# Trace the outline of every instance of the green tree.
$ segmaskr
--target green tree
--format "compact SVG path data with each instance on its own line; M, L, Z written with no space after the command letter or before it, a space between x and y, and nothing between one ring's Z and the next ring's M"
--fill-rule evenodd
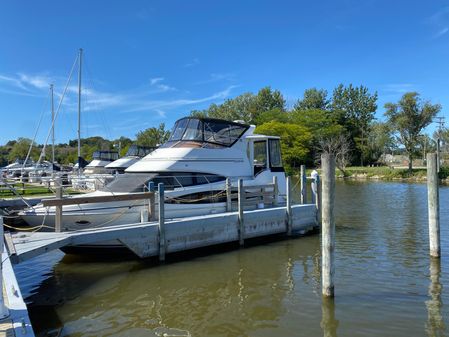
M139 131L136 136L137 140L136 141L137 145L153 147L160 145L166 142L170 136L170 132L165 129L165 124L161 123L158 127L154 127L148 128L143 131Z
M364 163L363 149L366 145L366 140L370 131L370 125L374 118L375 111L377 110L377 92L371 94L365 86L353 87L351 83L347 88L341 83L333 92L333 96L331 106L332 114L334 119L347 130L350 140L354 146L362 167Z
M22 159L23 161L26 157L30 147L32 140L27 138L21 138L23 137L19 138L18 138L16 142L12 145L11 149L8 155L8 159L9 161L13 161L17 159ZM40 152L40 151L35 145L32 149L30 156L30 159L37 160L39 156Z
M430 124L432 120L441 109L441 105L437 104L432 104L428 101L422 101L417 92L409 92L404 94L398 103L389 103L385 104L385 114L388 119L388 123L390 123L398 133L398 139L405 148L405 150L409 157L409 172L412 173L412 162L416 146L421 135L422 130Z
M391 152L395 145L393 133L389 124L381 122L374 122L370 127L371 132L368 134L366 145L363 149L364 153L364 158L370 163L374 163L378 161L381 156L385 156L386 154Z
M326 90L321 89L319 90L315 88L312 88L304 90L303 98L297 101L294 106L294 110L298 111L307 110L327 110L329 107L331 101L327 98L328 94Z
M256 125L260 125L268 122L275 121L286 123L288 123L290 118L289 114L287 111L283 111L278 109L272 109L274 110L265 111L261 112L254 121Z
M285 100L283 96L279 90L272 90L271 87L265 87L260 89L256 97L256 109L258 114L268 111L285 111ZM254 118L258 116L253 116Z
M233 121L236 120L241 120L247 123L257 123L260 115L266 112L271 112L274 114L285 112L285 100L279 90L273 90L269 87L264 87L255 95L252 93L244 93L234 98L225 100L225 102L221 104L211 104L208 109L200 111L196 110L192 111L191 115L199 117L203 117L205 116Z
M301 164L303 164L308 158L310 150L310 143L312 139L312 133L306 128L299 125L288 123L283 123L275 121L270 121L272 122L265 123L257 127L255 131L261 134L278 136L281 137L281 148L284 164L287 170L288 171L297 170Z

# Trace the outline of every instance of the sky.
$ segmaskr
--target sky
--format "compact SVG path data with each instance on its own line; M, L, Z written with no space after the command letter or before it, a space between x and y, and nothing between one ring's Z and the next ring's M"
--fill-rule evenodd
M60 106L55 127L56 144L77 138L77 92L78 70L76 65L69 83L69 74L78 54L79 48L83 48L81 137L100 136L112 139L122 136L134 138L138 131L164 123L169 129L178 118L188 115L190 111L207 108L211 103L218 103L246 92L255 92L266 86L280 90L291 107L306 89L313 87L326 89L330 93L340 83L367 86L371 92L378 92L377 119L383 120L385 102L397 102L406 91L418 91L423 99L443 105L440 116L445 116L449 124L449 1L394 0L248 1L190 1L186 0L142 1L62 1L2 0L0 4L0 144L19 137L35 138L41 144L48 140L51 121L49 98L49 84L55 85L55 111ZM66 94L60 105L60 99L68 81ZM426 130L432 132L436 124Z

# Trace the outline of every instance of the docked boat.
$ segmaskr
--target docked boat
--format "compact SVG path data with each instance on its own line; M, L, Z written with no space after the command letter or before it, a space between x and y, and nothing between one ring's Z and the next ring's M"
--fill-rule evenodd
M112 169L105 167L109 164L117 160L118 158L118 152L114 151L95 151L93 154L93 159L85 167L82 174L78 173L74 173L68 177L74 189L85 190L96 190L104 186L115 178L114 174Z
M149 147L132 144L129 148L127 152L124 157L118 159L106 165L105 168L112 171L120 174L124 173L127 168L134 164L147 155L156 149L155 147Z
M285 195L285 175L281 160L280 141L279 137L254 134L255 126L215 119L187 117L177 121L167 142L125 170L124 174L116 175L115 179L100 190L84 195L86 196L117 195L146 191L149 183L163 183L165 187L165 218L184 217L224 212L226 208L225 181L229 177L233 186L237 187L237 180L241 177L245 186L257 186L271 183L276 175L279 185L279 198L283 199ZM63 206L64 227L70 230L136 223L140 222L142 212L147 209L144 201L120 201L116 202L84 204ZM26 209L19 214L30 226L38 226L45 222L46 226L54 226L55 207L45 207L41 204L32 208Z

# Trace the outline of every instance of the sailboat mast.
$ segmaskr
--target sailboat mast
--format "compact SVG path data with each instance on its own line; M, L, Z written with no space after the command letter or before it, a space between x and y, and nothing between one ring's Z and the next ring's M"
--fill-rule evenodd
M50 85L51 97L51 109L52 127L52 162L54 165L55 161L55 134L54 127L55 123L54 106L54 88L53 84Z
M78 163L79 161L80 156L81 158L81 89L82 91L81 85L82 65L82 57L83 49L79 49L79 63L78 84Z

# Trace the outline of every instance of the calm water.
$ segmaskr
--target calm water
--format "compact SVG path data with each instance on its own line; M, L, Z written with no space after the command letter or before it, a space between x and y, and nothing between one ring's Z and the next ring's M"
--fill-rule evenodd
M335 283L336 295L335 302L322 302L320 284L320 235L266 243L245 248L228 250L176 260L160 266L150 261L116 260L108 261L82 260L55 252L18 266L19 282L30 303L30 311L35 328L40 335L83 336L353 336L449 336L449 187L440 188L442 254L441 265L428 257L428 244L426 186L422 184L339 182L337 186L336 276Z

